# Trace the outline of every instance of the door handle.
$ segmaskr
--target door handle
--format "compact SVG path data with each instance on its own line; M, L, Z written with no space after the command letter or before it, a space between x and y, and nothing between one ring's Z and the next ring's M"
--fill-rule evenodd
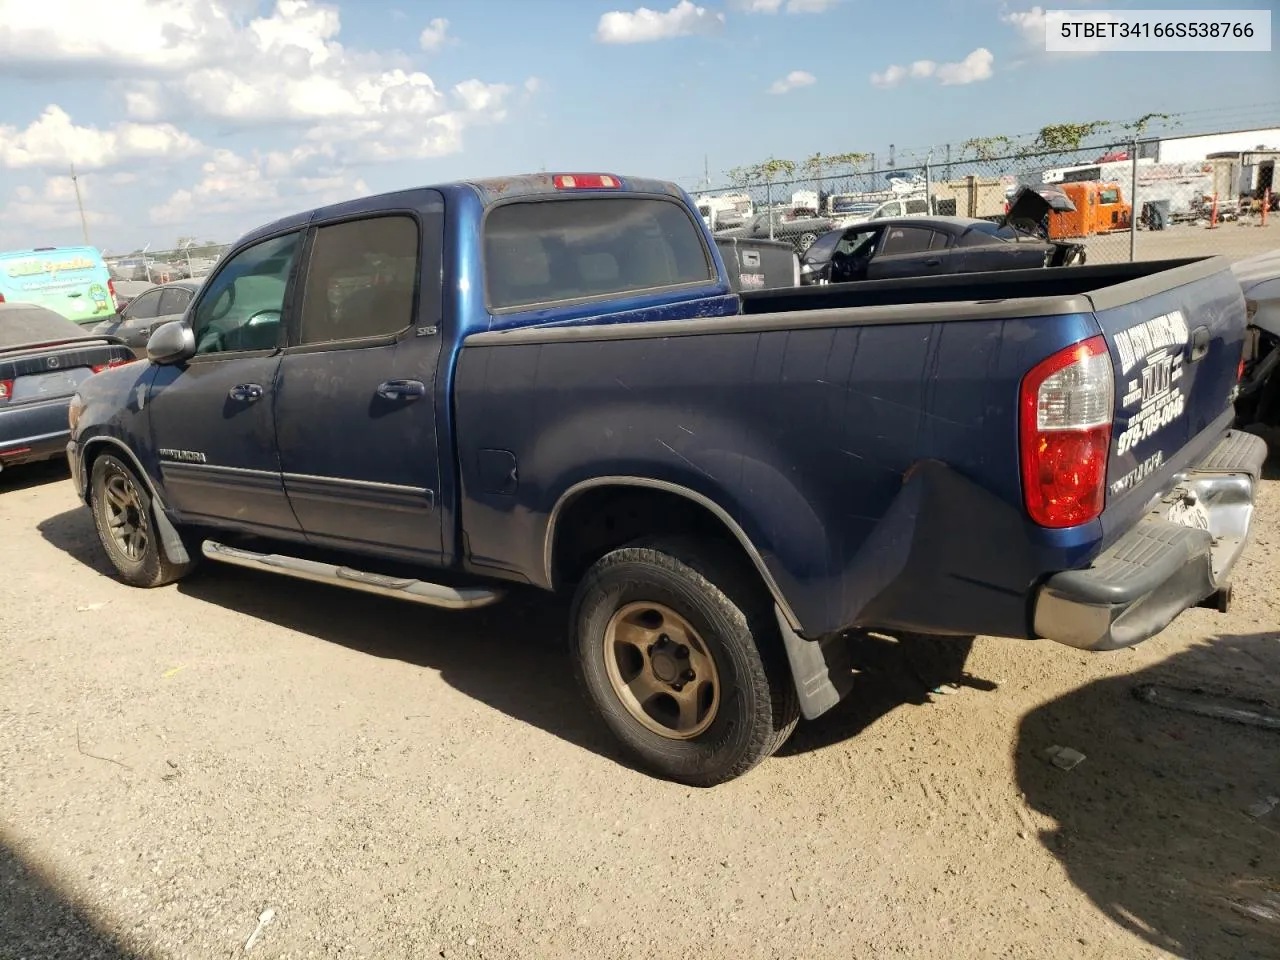
M261 385L252 383L236 385L230 389L228 395L230 399L242 402L252 402L260 399L263 395L263 389Z
M423 382L416 380L388 380L379 385L377 389L377 396L385 400L398 401L411 401L425 396L426 388Z
M941 259L936 257L932 258L924 259L923 264L926 266L937 266L941 264Z
M1209 328L1205 326L1199 326L1192 332L1189 353L1189 363L1195 363L1206 355L1209 349L1211 337Z

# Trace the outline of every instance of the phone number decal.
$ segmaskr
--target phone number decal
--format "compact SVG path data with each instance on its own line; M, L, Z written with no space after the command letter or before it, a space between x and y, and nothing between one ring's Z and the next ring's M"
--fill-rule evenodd
M1052 10L1045 12L1045 49L1051 52L1271 52L1271 10Z

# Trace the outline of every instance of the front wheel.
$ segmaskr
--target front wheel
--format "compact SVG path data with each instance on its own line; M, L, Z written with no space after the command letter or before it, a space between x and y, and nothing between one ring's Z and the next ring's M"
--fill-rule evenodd
M571 624L577 676L594 708L630 754L659 776L694 786L712 786L742 775L777 750L794 729L800 710L768 603L762 602L762 591L729 557L711 558L700 548L672 541L628 546L609 553L592 567L575 594Z
M144 484L127 464L113 455L103 454L94 461L90 479L90 504L99 538L105 552L122 580L134 586L155 587L176 581L190 572L195 563L173 564L165 555L155 528L151 500Z
M805 233L799 237L797 244L798 249L800 253L805 253L815 243L818 238L816 234L812 233Z

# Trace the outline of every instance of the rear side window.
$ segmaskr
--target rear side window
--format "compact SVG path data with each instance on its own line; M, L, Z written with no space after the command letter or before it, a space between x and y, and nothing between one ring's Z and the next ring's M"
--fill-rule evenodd
M150 291L136 298L127 305L126 310L129 317L133 319L151 319L157 317L162 291Z
M317 229L307 274L299 343L310 344L396 335L413 323L419 259L419 230L414 218L407 216L386 216L337 223Z
M493 209L486 219L484 241L487 291L492 310L604 297L655 288L712 280L712 267L702 241L702 234L682 205L670 201L647 198L587 198L510 203Z

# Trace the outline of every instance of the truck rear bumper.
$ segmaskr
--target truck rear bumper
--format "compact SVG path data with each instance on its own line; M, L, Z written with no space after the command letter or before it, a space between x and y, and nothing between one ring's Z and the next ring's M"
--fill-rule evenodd
M1113 650L1136 644L1160 632L1179 614L1223 590L1235 564L1247 543L1258 482L1268 449L1259 437L1232 430L1202 462L1179 476L1176 488L1158 502L1136 526L1100 555L1089 567L1055 574L1040 587L1035 595L1033 624L1035 635L1082 649ZM1194 511L1209 524L1207 530L1171 520L1171 510L1184 513L1187 502L1199 503L1204 509Z

